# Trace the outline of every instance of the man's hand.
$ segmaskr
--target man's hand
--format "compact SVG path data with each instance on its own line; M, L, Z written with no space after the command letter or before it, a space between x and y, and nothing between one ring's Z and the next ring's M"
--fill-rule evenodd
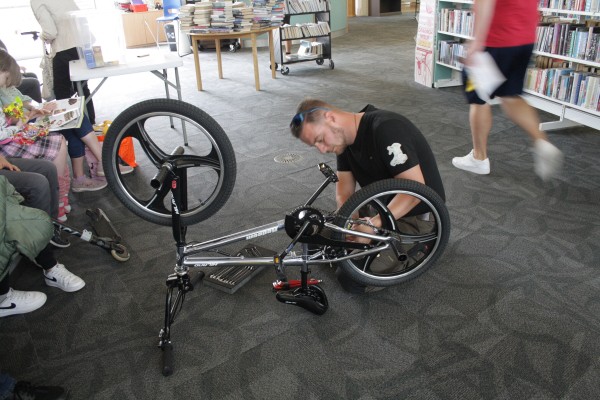
M0 169L5 169L13 171L20 171L20 169L16 166L10 163L5 157L0 155Z
M370 225L359 224L353 224L351 229L355 231L370 234L376 234L374 227L369 226L373 224L370 218L361 218L360 220L370 224ZM367 244L371 243L371 239L366 238L357 236L347 236L347 240L358 243Z

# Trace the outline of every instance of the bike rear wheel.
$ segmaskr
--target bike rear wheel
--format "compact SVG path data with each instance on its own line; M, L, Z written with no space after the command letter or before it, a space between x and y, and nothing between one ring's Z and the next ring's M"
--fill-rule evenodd
M383 223L382 228L391 232L401 239L402 257L399 259L391 248L383 251L376 255L338 262L341 272L357 283L370 286L391 286L414 279L432 266L442 254L448 242L450 230L450 218L444 202L434 190L416 181L397 179L387 179L369 184L355 193L341 206L334 223L339 226L350 230L353 217L374 217L379 215ZM416 216L395 220L387 205L392 198L399 194L414 197L420 201L419 207L423 213ZM337 234L337 239L345 240L345 234Z
M170 184L166 184L156 190L149 183L164 162L172 158L172 152L179 146L184 147L184 154L177 156L186 160L182 168L186 183L184 206L181 212L182 224L187 226L197 223L215 214L225 203L231 194L234 186L236 175L236 165L235 154L226 133L216 121L202 110L188 103L172 99L153 99L138 103L126 109L112 122L104 140L102 157L106 179L112 191L121 202L136 215L150 222L162 225L172 225ZM119 168L120 150L133 144L137 166L133 174L123 175Z

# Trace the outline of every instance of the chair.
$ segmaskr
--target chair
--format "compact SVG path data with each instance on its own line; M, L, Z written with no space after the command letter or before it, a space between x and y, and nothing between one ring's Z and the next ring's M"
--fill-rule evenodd
M158 42L160 25L162 23L164 24L175 21L178 17L181 4L181 0L163 0L163 16L156 19L157 25L156 38L158 46ZM169 38L167 36L167 42L169 42Z

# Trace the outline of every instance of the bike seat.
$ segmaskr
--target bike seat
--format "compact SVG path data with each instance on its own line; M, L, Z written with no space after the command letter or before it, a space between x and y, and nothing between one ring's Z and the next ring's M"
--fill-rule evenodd
M283 303L299 306L317 315L322 315L328 310L328 301L324 291L319 285L310 285L307 289L299 288L291 290L279 290L276 295L277 300Z

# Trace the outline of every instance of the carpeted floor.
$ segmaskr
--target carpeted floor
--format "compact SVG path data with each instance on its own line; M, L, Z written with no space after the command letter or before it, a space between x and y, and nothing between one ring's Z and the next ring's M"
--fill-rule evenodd
M586 127L549 133L552 141L566 153L566 167L559 178L545 184L534 175L528 138L496 109L490 142L491 176L476 176L454 169L449 160L471 150L467 108L459 88L434 90L413 82L413 57L416 22L411 14L375 18L361 17L349 19L349 34L333 39L334 70L310 62L290 65L290 75L271 80L266 50L259 53L262 92L254 91L250 49L223 54L225 80L218 80L215 52L201 52L204 92L197 92L192 57L185 57L181 73L184 100L204 109L226 130L236 153L238 168L236 187L228 203L213 217L188 229L188 239L200 241L277 220L303 201L322 182L316 163L335 160L291 138L287 127L298 102L306 96L319 97L342 108L357 111L368 103L405 114L423 131L435 153L445 186L452 223L451 239L443 257L430 271L409 283L360 297L342 292L330 268L313 268L313 276L323 279L331 309L321 317L276 301L270 287L276 275L266 269L233 295L202 285L188 295L182 312L174 324L175 373L166 379L159 371L158 333L163 319L165 278L173 269L174 247L170 228L153 225L134 216L108 191L74 194L70 225L86 227L85 208L99 207L107 212L131 251L130 261L117 263L107 252L73 238L71 247L56 253L61 262L87 282L85 289L71 295L45 286L39 269L25 261L11 277L12 287L23 290L41 290L49 295L46 305L34 313L0 319L0 367L19 379L68 387L73 399L521 399L591 399L600 397L600 213L600 134ZM115 118L123 109L141 100L163 95L163 83L146 73L109 79L94 99L99 121ZM287 237L256 239L255 244L281 252ZM297 162L275 164L274 157L290 152L301 156ZM324 193L323 207L334 208L332 189ZM555 118L542 113L544 121Z

